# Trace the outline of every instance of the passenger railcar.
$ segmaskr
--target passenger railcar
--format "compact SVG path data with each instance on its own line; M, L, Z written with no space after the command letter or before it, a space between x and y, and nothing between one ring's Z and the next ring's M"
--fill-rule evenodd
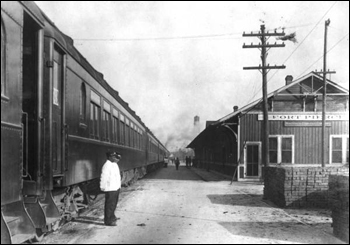
M146 126L136 114L118 94L75 48L72 39L61 32L39 8L32 1L1 1L1 243L18 243L34 237L39 238L46 231L52 229L62 217L70 217L76 215L80 208L86 207L89 195L99 193L98 185L101 167L105 161L105 151L118 150L123 157L120 163L124 183L143 175L146 171L162 166L162 162L168 151Z

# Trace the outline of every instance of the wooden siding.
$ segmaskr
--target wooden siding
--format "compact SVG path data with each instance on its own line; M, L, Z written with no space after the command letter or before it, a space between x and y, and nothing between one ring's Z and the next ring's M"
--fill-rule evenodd
M247 114L241 118L240 125L240 148L242 149L244 142L249 141L261 141L261 136L262 122L264 121L258 121L257 118L257 114Z
M284 121L269 121L269 125L270 135L294 135L294 142L295 150L294 154L295 158L295 164L321 164L321 153L323 152L322 145L322 127L298 127L284 126ZM240 126L241 140L240 144L242 148L244 141L261 141L261 137L262 121L257 120L258 114L247 114L241 118ZM330 135L349 135L349 121L326 121L331 124L326 129L326 139L325 143L326 151L326 162L329 162L329 143Z

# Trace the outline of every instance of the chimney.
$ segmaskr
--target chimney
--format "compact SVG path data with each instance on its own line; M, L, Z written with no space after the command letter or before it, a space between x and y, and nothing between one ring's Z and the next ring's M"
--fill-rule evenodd
M195 125L199 124L199 120L200 120L199 116L195 116L194 119L194 125Z
M286 83L286 85L287 85L293 82L293 76L289 75L287 75L285 79Z
M234 112L238 111L239 106L238 108L238 106L234 106L233 109Z

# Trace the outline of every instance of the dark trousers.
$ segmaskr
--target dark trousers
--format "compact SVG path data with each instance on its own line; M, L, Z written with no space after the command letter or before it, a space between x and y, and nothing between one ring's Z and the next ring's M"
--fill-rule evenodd
M119 198L120 189L116 191L113 191L105 192L105 199L104 218L104 223L106 224L110 224L118 219L116 218L115 213L115 212Z

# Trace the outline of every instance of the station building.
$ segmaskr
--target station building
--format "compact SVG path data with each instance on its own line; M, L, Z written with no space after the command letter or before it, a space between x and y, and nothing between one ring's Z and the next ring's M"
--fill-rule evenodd
M284 86L268 95L269 153L269 165L298 166L321 166L322 152L326 151L326 165L331 166L341 166L349 162L349 91L330 80L327 80L326 97L325 149L323 149L322 138L322 105L324 85L322 76L312 72L294 81L292 76L286 76ZM235 177L238 181L253 180L261 181L264 164L262 154L263 121L262 98L241 108L235 107L233 112L216 121L207 122L207 127L186 147L194 149L197 167L220 172Z

